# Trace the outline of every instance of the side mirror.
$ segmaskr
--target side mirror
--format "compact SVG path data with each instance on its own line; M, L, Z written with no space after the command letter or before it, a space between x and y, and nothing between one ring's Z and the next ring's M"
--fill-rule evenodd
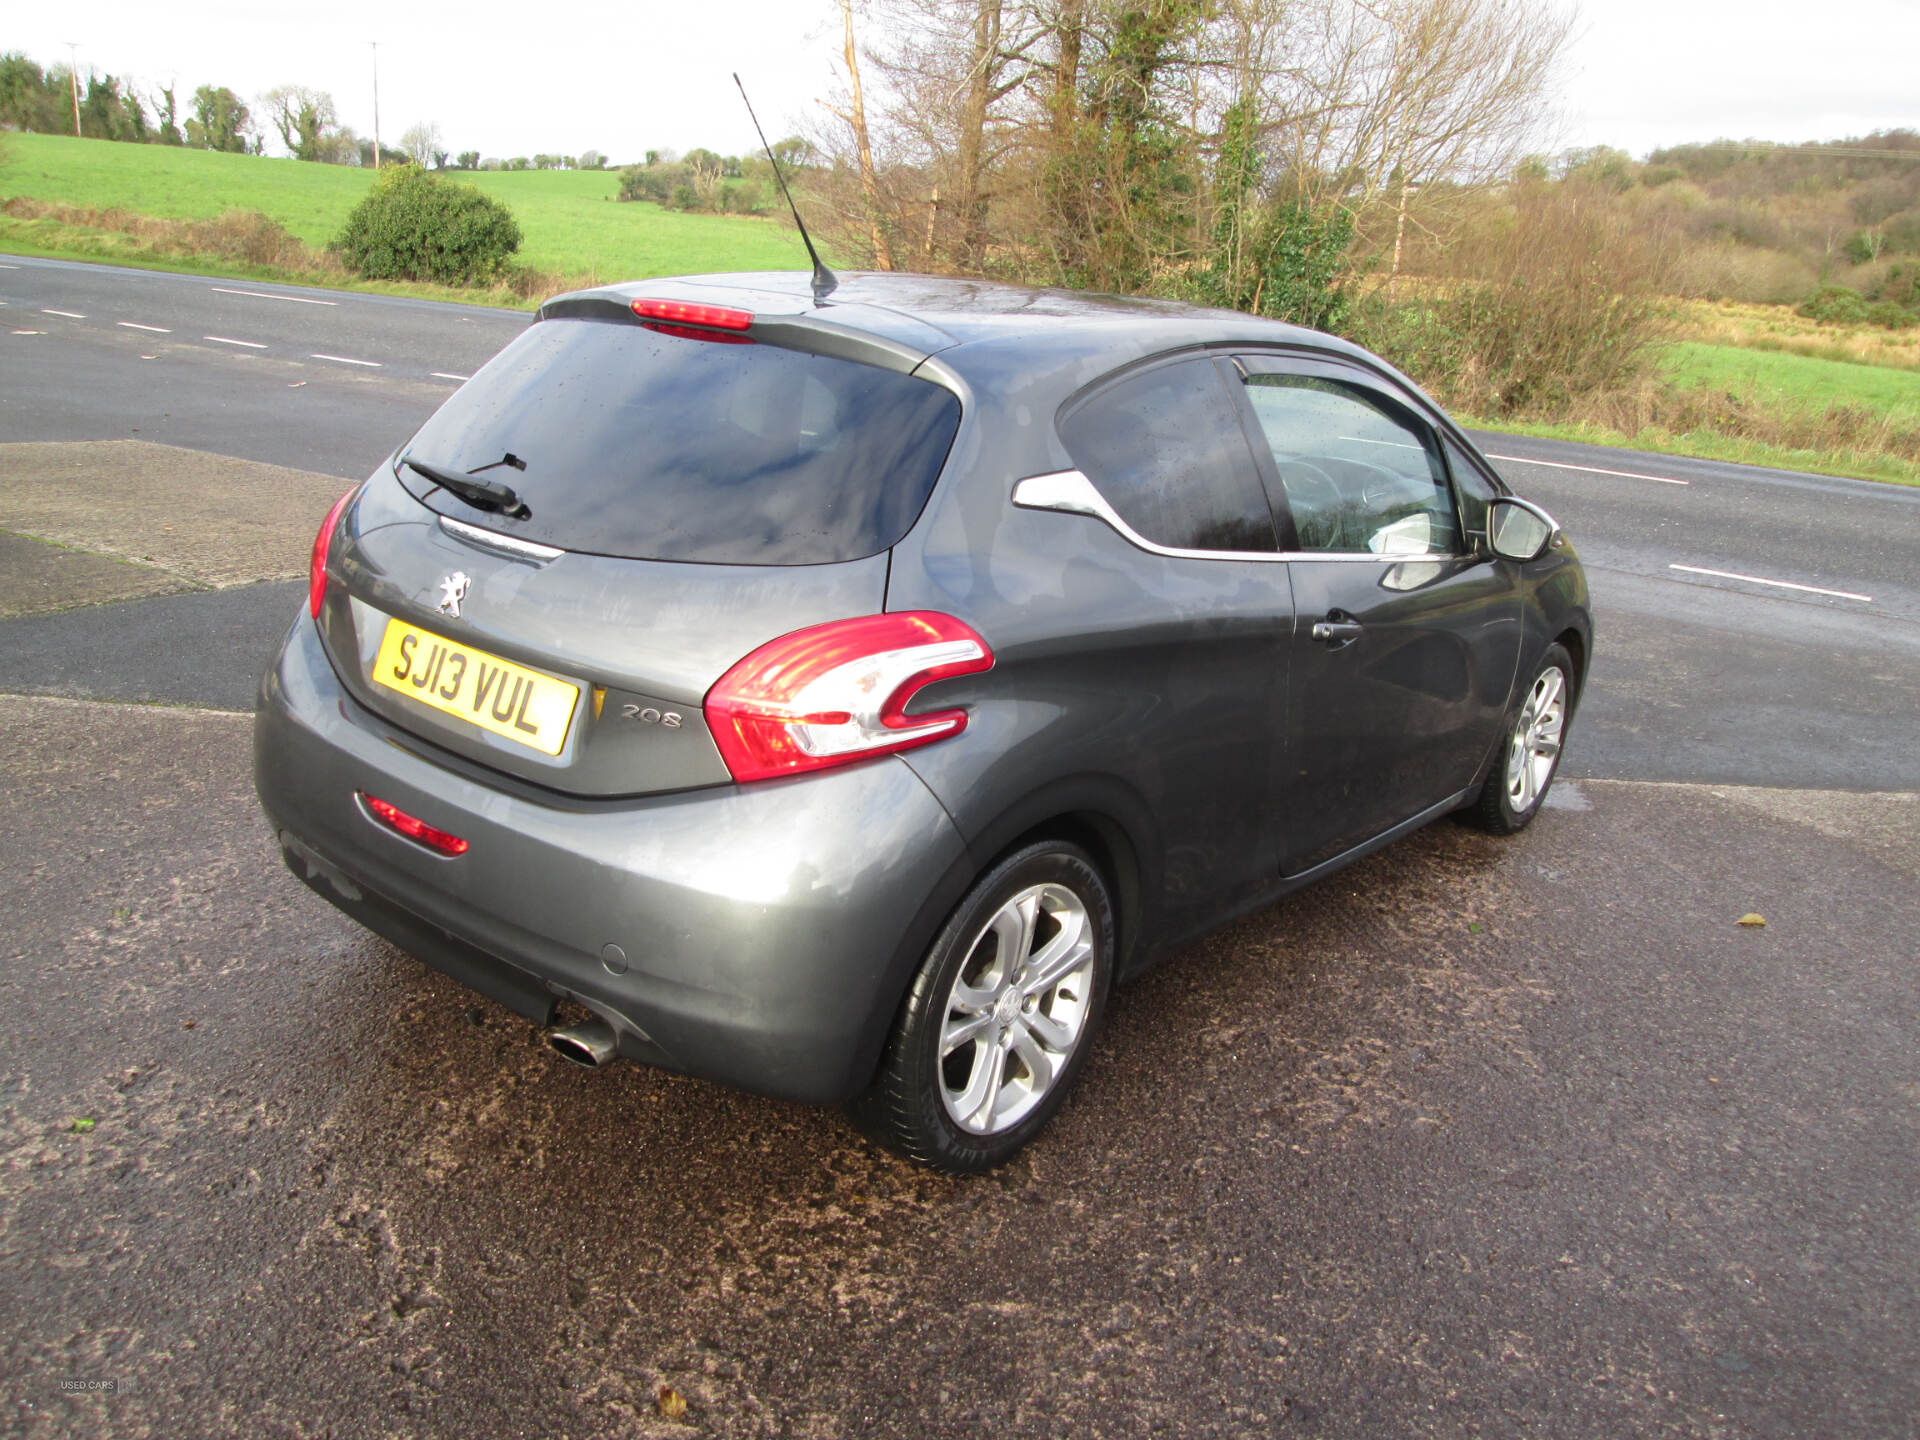
M1551 516L1537 505L1517 497L1503 496L1490 501L1488 519L1489 543L1495 554L1503 558L1522 563L1535 560L1545 553L1560 535L1560 529Z

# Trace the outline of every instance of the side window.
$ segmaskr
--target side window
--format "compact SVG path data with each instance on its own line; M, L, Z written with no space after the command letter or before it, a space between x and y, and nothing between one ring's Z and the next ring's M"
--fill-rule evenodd
M1462 521L1469 537L1478 541L1485 539L1488 507L1492 499L1499 493L1477 464L1450 438L1443 438L1443 445L1459 499Z
M1146 539L1171 548L1270 552L1278 549L1271 514L1229 392L1211 360L1198 359L1160 367L1132 376L1102 391L1072 411L1061 425L1062 437L1075 462L1129 526Z
M1364 389L1335 380L1295 374L1254 374L1246 379L1248 393L1270 448L1303 551L1414 555L1459 553L1461 539L1445 471L1433 439L1426 428L1403 418Z

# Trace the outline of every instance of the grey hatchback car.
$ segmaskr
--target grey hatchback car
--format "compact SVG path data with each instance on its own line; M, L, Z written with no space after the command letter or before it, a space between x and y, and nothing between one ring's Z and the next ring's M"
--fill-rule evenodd
M293 873L368 929L543 1026L568 1057L594 1065L618 1055L805 1102L844 1102L868 1134L925 1163L963 1172L1001 1163L1046 1124L1084 1066L1111 987L1193 938L1453 811L1501 833L1526 825L1550 784L1592 653L1586 580L1552 518L1509 492L1465 435L1406 378L1352 344L1270 321L1177 305L899 275L853 275L824 303L802 273L691 277L559 297L326 518L313 547L309 600L262 680L255 734L256 789Z

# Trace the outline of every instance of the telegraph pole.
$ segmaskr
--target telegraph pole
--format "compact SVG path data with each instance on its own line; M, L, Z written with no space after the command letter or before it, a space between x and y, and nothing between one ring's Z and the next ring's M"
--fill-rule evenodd
M1418 192L1419 186L1407 183L1403 174L1400 190L1399 203L1392 263L1389 280L1389 291L1393 289L1397 283L1401 262L1408 195Z
M374 133L375 148L374 153L374 168L378 171L381 166L381 144L380 139L377 42L370 42L373 58Z
M75 138L81 138L81 126L77 80L77 42L66 42L69 46L71 59L70 68L70 87Z

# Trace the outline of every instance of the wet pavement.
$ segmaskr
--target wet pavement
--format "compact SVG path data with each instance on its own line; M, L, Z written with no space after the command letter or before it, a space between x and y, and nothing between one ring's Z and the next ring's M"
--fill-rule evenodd
M0 1235L6 1429L24 1435L930 1435L1906 1435L1920 1406L1918 967L1920 806L1913 798L1587 782L1506 843L1445 823L1195 947L1120 994L1080 1091L1042 1141L1002 1173L967 1181L926 1173L870 1149L836 1113L769 1102L630 1065L584 1073L546 1053L532 1028L359 931L282 872L250 797L246 716L4 696L7 780L0 798L0 902L8 916ZM63 1393L72 1380L116 1381L128 1394Z
M284 873L250 793L248 704L258 664L302 601L305 546L340 478L141 444L0 447L0 1002L0 1433L31 1437L920 1436L1915 1436L1920 1400L1920 796L1883 792L1914 766L1912 623L1690 591L1607 570L1600 665L1550 810L1505 842L1445 822L1184 952L1117 996L1082 1085L1048 1133L1005 1171L965 1181L918 1170L871 1148L840 1118L624 1064L584 1073L550 1055L531 1026L360 931ZM113 486L130 464L155 478L145 509ZM1820 743L1824 723L1858 738L1855 749Z

